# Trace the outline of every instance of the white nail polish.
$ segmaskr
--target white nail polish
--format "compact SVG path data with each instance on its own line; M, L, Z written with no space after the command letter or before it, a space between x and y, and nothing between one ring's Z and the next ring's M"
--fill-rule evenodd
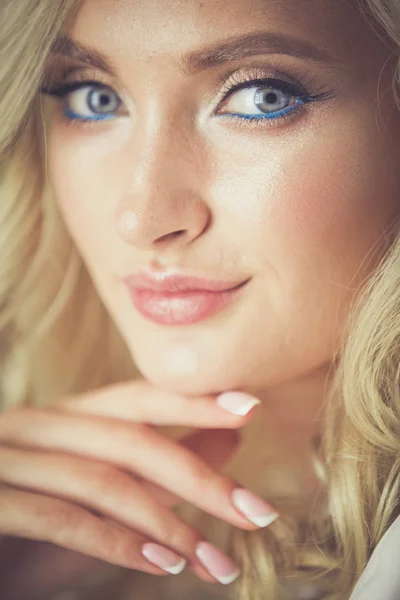
M221 576L218 577L218 581L222 584L224 585L228 585L234 581L239 577L240 573L240 571L238 571L232 574L233 575L223 577Z
M240 392L225 392L218 397L216 401L217 405L224 410L234 415L239 416L245 416L251 411L253 407L260 404L260 400L247 394Z
M266 527L276 520L280 515L279 516L278 512L267 517L253 517L255 516L249 517L250 516L246 517L260 528L264 528Z
M176 566L164 567L165 570L171 574L172 574L176 575L181 573L184 570L187 563L186 561L182 559L182 561L177 565Z

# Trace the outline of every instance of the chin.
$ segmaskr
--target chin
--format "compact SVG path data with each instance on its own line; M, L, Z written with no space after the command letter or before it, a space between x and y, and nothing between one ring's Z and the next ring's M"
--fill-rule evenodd
M142 376L150 383L154 386L169 392L185 396L198 396L217 395L225 391L244 388L234 381L233 378L214 373L196 373L198 374L171 373L164 371L156 370L150 365L137 365Z

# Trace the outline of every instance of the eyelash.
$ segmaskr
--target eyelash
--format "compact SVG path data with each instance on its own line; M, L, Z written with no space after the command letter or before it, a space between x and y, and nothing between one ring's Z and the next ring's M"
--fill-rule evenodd
M253 68L245 75L239 72L234 73L230 79L226 82L221 91L222 98L219 103L224 102L236 92L244 89L272 87L283 92L296 99L296 104L280 111L276 115L255 117L247 116L239 116L238 114L226 113L221 115L222 118L228 119L241 126L245 127L272 126L286 121L294 117L305 105L309 103L331 99L334 97L333 90L323 89L322 88L316 89L316 84L304 75L300 78L306 83L295 82L289 82L277 77L265 77L265 72L260 72L260 68ZM281 72L275 74L287 79L287 75ZM314 94L310 91L314 89Z
M308 103L330 99L334 97L332 90L317 89L315 93L308 91L314 87L313 82L309 81L305 84L293 83L274 77L265 77L265 71L260 73L259 68L254 68L245 74L238 72L234 73L218 93L219 98L217 108L231 97L234 93L244 89L256 88L261 89L269 87L282 92L295 99L295 103L271 116L247 116L231 113L220 113L218 117L226 119L240 126L249 127L269 126L286 121L294 116ZM53 87L46 85L41 86L40 93L55 97L60 100L64 100L73 92L87 87L99 90L103 89L110 90L123 102L113 88L100 80L92 79L75 80L75 81L57 84ZM101 123L112 120L117 117L89 118L72 116L72 111L68 117L68 109L64 107L62 118L68 125L82 127L96 127ZM288 77L283 73L281 77ZM66 71L62 77L66 77Z

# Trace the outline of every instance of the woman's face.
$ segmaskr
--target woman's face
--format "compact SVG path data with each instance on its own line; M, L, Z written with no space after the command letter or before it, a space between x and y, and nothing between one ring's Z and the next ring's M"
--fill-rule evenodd
M212 393L229 389L260 390L319 372L334 358L349 310L363 282L382 254L386 230L400 212L400 114L396 109L390 87L395 64L388 50L350 2L333 0L86 0L67 32L74 41L104 55L115 70L114 75L75 58L57 58L54 67L59 74L68 65L67 82L96 81L98 86L86 85L57 101L49 129L49 168L60 209L100 295L144 376L156 385L190 395ZM138 309L121 278L145 269L246 283L220 310L183 322L163 322L152 320ZM170 311L172 302L164 300L160 310Z

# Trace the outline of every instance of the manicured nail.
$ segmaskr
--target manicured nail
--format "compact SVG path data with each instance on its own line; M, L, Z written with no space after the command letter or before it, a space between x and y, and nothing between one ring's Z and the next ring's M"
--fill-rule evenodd
M214 546L207 542L198 542L196 549L196 554L203 565L210 573L217 580L224 585L230 584L238 578L240 571L233 561L220 550Z
M168 549L153 543L145 543L142 548L142 553L149 562L157 566L171 574L178 574L182 572L186 565L186 561Z
M262 528L268 526L279 517L279 513L262 499L246 489L234 489L232 496L232 500L237 509L243 514L253 523Z
M216 402L219 407L226 411L238 416L243 416L247 415L254 406L260 404L260 400L254 397L249 395L242 392L226 392L219 395Z

